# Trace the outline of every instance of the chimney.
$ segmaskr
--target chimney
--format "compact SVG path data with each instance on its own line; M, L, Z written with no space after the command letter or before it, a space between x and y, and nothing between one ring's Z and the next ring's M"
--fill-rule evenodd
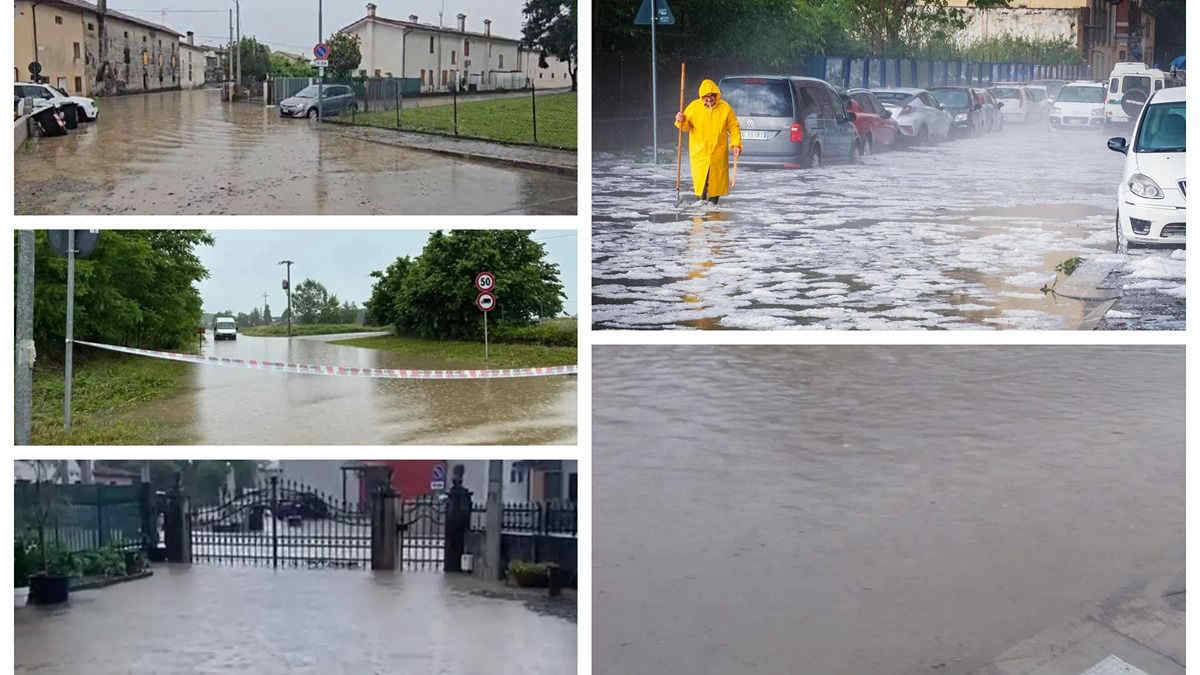
M491 32L490 33L492 21L489 19L484 19L483 23L485 28L484 32L485 36L489 36L490 38Z
M370 18L375 18L376 14L377 5L373 3L366 3L367 17Z
M187 33L187 42L189 46L194 46L194 32L189 30Z
M461 13L457 14L458 24L458 28L459 32L465 32L465 27L466 15Z
M418 16L414 14L408 16L408 18L410 22L417 23L418 21Z

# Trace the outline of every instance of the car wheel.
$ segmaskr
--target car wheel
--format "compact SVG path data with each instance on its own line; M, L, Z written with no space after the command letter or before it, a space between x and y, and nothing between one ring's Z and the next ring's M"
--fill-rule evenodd
M307 119L315 119L317 116L317 110L315 107L309 109L306 114Z
M1118 212L1115 218L1115 252L1121 254L1128 253L1129 249L1129 243L1124 236L1121 224L1119 212Z
M804 168L816 169L821 167L821 150L819 145L814 144L807 159L804 163Z

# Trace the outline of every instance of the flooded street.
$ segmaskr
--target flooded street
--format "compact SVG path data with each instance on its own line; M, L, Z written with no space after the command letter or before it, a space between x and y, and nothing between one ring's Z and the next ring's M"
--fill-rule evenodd
M1135 250L1131 255L1114 255L1115 196L1124 157L1107 149L1103 133L1050 133L1037 124L1025 128L1014 125L999 133L870 156L860 165L830 165L817 170L739 168L736 189L714 210L692 207L686 163L683 172L685 208L674 210L674 162L650 166L644 157L597 155L593 164L593 322L597 328L866 329L933 328L1078 328L1105 298L1119 297L1104 327L1178 329L1184 328L1184 250ZM1055 267L1075 256L1112 267L1101 291L1086 297L1059 287L1061 294L1041 291L1056 280Z
M173 442L203 444L570 444L576 441L577 378L570 376L485 380L430 381L287 374L259 370L191 365L193 391L150 404L143 414L172 420L180 435ZM211 331L203 346L204 355L322 365L385 368L448 368L444 363L414 359L385 351L329 344L328 341L361 335L341 335L286 339L239 335L235 341L212 342Z
M99 121L83 125L65 137L31 138L16 152L15 209L17 214L200 214L382 214L393 215L531 213L575 214L575 179L541 171L467 161L451 157L351 139L338 134L320 132L309 120L281 118L277 110L254 102L222 103L217 90L193 90L99 98Z
M259 568L194 566L159 564L150 578L96 590L73 592L66 607L17 607L15 614L16 673L242 672L249 673L445 673L485 675L574 673L576 668L576 624L573 616L563 616L538 605L483 592L477 580L434 572L275 571Z
M875 346L671 347L599 346L594 349L594 672L598 675L641 673L703 675L800 672L830 675L963 675L991 661L1013 644L1066 620L1122 588L1184 570L1184 351L1182 347Z

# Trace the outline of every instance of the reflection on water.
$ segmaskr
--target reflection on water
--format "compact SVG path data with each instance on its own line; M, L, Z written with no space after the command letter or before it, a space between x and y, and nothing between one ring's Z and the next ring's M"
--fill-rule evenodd
M194 391L172 399L147 414L168 414L179 423L188 442L203 444L440 444L570 444L575 442L577 385L576 377L547 377L498 380L424 381L284 374L258 370L204 366L192 367ZM380 368L447 368L445 363L404 357L392 352L329 344L321 339L238 337L235 341L205 342L204 355L317 364Z
M468 675L559 675L576 671L576 628L575 621L532 610L521 602L478 593L473 579L439 573L330 571L172 565L156 565L153 577L92 591L73 592L68 606L55 608L23 607L15 610L15 672L112 674L131 673L235 672L248 673L452 673Z
M1184 358L1180 347L598 347L594 348L594 662L596 674L654 673L687 675L802 672L840 675L929 673L968 673L1018 640L1073 617L1083 607L1142 577L1174 575L1184 562Z

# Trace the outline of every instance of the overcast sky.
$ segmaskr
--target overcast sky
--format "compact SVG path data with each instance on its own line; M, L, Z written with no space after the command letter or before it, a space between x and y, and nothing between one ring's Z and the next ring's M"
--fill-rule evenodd
M241 35L255 38L275 49L309 56L318 36L318 0L241 0ZM493 34L513 38L520 38L523 0L374 0L379 17L404 20L411 14L417 14L420 22L437 24L439 10L444 14L443 26L457 26L456 14L466 14L468 31L483 32L483 19L491 18ZM185 34L190 29L197 34L197 43L216 45L228 42L229 26L228 10L234 7L234 0L109 0L109 8L164 25ZM323 0L323 25L325 37L365 16L367 0Z
M278 316L287 306L286 296L280 285L286 268L277 264L281 259L294 260L291 273L293 288L308 277L321 283L341 301L355 301L361 307L369 297L373 279L367 275L374 270L383 270L398 257L419 255L431 231L339 230L214 230L215 245L197 247L199 259L210 271L210 278L198 283L205 312L212 313L228 310L249 313L253 307L262 307L264 291L273 316ZM561 282L567 295L563 311L577 315L577 234L572 230L540 230L533 233L533 240L545 243L549 260L559 265Z

